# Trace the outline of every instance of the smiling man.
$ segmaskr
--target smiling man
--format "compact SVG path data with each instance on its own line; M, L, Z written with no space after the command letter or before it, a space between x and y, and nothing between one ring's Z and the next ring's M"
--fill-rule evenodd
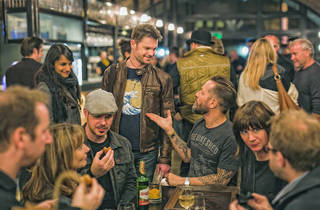
M144 115L149 112L165 116L168 110L174 111L173 92L173 84L170 75L159 69L151 64L160 40L163 38L160 33L153 25L147 24L142 24L135 27L132 33L131 40L131 56L126 60L110 67L104 74L103 81L103 89L113 93L117 104L119 108L115 115L112 129L127 138L131 141L132 148L135 158L135 164L137 169L140 160L145 160L146 166L146 174L151 181L156 167L159 147L160 148L159 167L163 173L167 173L170 167L171 146L167 135L162 135L159 128Z
M237 170L239 162L234 157L236 150L236 143L232 128L232 123L228 120L226 115L229 109L235 107L236 92L231 82L223 77L219 76L215 76L208 81L202 86L201 90L196 93L196 100L192 107L192 111L198 114L202 114L204 118L197 120L190 133L187 143L179 137L172 126L172 119L169 113L167 119L152 113L147 113L147 116L161 127L170 138L171 143L183 161L190 164L188 177L181 177L171 173L168 174L167 178L170 185L204 185L213 184L228 185ZM235 185L235 182L230 183Z
M306 112L311 113L318 119L320 120L320 87L319 83L320 79L320 64L314 60L314 51L313 44L309 40L305 39L296 39L289 45L291 56L291 60L293 61L295 70L296 71L293 83L294 83L299 93L298 102L300 107L302 107Z

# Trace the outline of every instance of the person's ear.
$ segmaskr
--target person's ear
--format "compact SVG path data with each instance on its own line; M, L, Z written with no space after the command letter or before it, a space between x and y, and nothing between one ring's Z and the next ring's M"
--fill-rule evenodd
M210 109L213 109L217 107L218 105L218 100L217 102L216 98L212 98L214 97L210 98L208 102L210 104L208 104Z
M133 40L130 40L131 48L134 49L135 49L137 44L135 40L131 39Z
M39 54L39 51L35 48L33 48L33 53L34 55Z
M305 53L306 57L310 57L310 51L309 50L305 50Z
M279 164L281 167L285 167L287 164L287 160L286 159L281 152L277 151L276 154L277 160Z
M21 127L19 127L13 131L11 137L12 140L15 147L18 148L24 148L25 146L26 141L27 141L29 137L30 139L30 135L26 132L25 128Z
M84 108L83 111L84 116L87 118L89 113L88 113L87 109Z

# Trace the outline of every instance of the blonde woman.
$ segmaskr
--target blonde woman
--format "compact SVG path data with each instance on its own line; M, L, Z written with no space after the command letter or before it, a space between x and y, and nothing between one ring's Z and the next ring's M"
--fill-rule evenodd
M43 155L33 168L31 178L27 181L22 190L22 193L24 201L29 201L33 203L38 203L45 200L52 199L54 184L58 176L63 172L67 170L76 170L86 165L87 161L87 153L89 149L84 143L84 137L85 135L82 127L76 124L64 123L51 125L50 129L53 139L53 143L47 146ZM61 187L61 196L59 201L59 205L65 205L70 206L72 196L77 185L76 181L70 180L66 180Z
M272 69L272 65L276 64L277 58L276 52L271 44L267 39L261 38L256 41L253 45L250 52L246 67L240 77L239 81L237 101L238 105L241 106L247 102L253 100L261 101L266 103L277 115L280 111L277 88L276 83L274 79L274 74ZM297 104L298 93L295 87L290 81L289 71L284 69L281 65L277 65L277 70L281 78L283 84L288 93L291 97Z

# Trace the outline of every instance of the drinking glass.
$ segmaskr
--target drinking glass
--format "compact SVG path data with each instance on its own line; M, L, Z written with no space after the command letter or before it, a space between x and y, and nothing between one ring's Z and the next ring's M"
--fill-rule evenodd
M205 200L204 193L200 192L195 192L193 193L194 197L194 204L192 208L192 210L205 210Z
M117 209L118 210L135 210L135 206L133 202L122 202L118 204Z
M194 204L194 196L192 192L190 187L185 187L181 189L183 190L182 191L179 197L179 202L180 206L181 206L185 209L190 209Z
M149 202L152 203L161 203L162 195L161 189L161 185L160 184L156 184L153 183L149 184Z

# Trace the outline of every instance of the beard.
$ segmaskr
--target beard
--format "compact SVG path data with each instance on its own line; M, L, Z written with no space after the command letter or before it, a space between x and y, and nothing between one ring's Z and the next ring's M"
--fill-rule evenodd
M39 164L37 163L41 161L40 160L41 157L40 157L38 158L37 158L31 161L22 167L21 169L27 170L31 169L37 164Z
M151 63L153 55L152 57L148 57L150 61L144 61L144 56L142 55L140 56L136 55L135 58L140 64L140 65L145 66Z
M196 102L195 102L192 107L192 112L196 114L201 114L201 115L205 114L209 112L209 109L206 107L201 107L201 105L198 106Z

